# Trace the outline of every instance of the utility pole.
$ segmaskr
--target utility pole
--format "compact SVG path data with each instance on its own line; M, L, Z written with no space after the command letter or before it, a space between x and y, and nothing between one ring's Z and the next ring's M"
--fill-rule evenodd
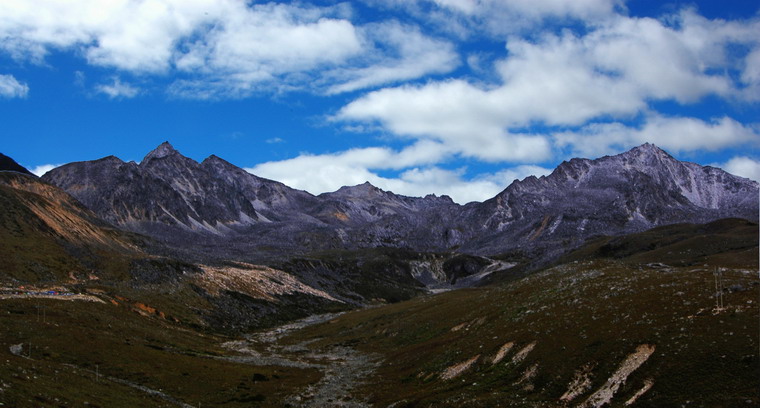
M722 311L724 309L723 290L723 284L722 280L723 270L722 268L716 267L714 272L714 276L716 304L716 308L718 312Z
M716 306L716 311L718 311L720 310L719 306L718 293L717 271L717 267L716 267L713 273L714 278L714 282Z
M724 301L724 296L723 275L723 268L719 267L718 272L719 286L720 302L720 306L723 310L725 306Z

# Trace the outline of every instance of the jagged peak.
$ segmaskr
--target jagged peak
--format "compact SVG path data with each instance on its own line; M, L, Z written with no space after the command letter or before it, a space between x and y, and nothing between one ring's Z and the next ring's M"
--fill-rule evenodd
M238 167L225 160L213 154L206 158L200 163L203 164L215 164L213 163L221 164L227 166Z
M110 155L94 161L96 163L109 163L113 162L114 163L125 163L121 159L113 155Z
M365 181L364 183L353 186L344 186L337 190L336 193L351 194L363 193L378 192L384 192L381 189L373 185L369 181Z
M639 146L633 148L626 152L621 154L620 156L633 157L671 157L667 152L655 145L647 142Z
M165 141L152 151L145 156L142 162L142 164L154 159L158 159L170 156L180 154L168 141Z

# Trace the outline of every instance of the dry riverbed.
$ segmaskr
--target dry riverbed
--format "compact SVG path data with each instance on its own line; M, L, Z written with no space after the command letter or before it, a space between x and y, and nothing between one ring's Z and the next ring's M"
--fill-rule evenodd
M309 342L285 346L279 344L278 340L294 332L313 325L329 321L335 318L340 314L325 314L312 316L278 327L246 336L244 340L232 341L222 344L226 348L240 354L236 356L222 358L227 360L254 365L270 365L289 367L318 369L323 375L321 380L286 398L283 402L291 406L304 407L325 407L323 406L361 408L370 406L363 397L351 393L370 376L380 363L380 356L360 352L348 346L335 346L324 349L312 349Z

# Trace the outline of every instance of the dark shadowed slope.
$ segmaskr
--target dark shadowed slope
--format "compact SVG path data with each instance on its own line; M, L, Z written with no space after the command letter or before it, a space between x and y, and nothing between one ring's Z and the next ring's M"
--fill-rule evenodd
M33 175L32 173L9 157L4 155L5 154L0 153L0 171L10 171L17 172L29 175Z

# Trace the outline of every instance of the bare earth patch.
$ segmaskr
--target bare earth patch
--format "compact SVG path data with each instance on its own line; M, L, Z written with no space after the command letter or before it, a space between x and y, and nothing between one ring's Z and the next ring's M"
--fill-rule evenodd
M569 402L588 391L592 385L592 372L596 365L590 363L583 366L575 372L573 379L569 385L567 391L560 397L560 401Z
M259 366L268 365L318 369L323 375L321 380L286 398L284 402L290 406L307 407L328 407L366 408L370 406L365 400L366 397L354 395L354 389L365 381L379 365L380 356L364 353L347 346L337 346L320 349L309 348L310 341L288 346L281 346L277 341L281 338L306 327L332 320L337 314L313 315L312 316L281 326L247 336L246 340L231 341L221 344L225 348L236 351L242 355L231 357L222 357L222 359Z
M243 263L239 263L236 267L227 266L223 267L201 266L204 273L198 276L196 283L213 294L217 294L224 290L244 293L254 298L271 301L276 301L275 296L296 293L302 293L324 298L336 302L342 302L323 291L305 284L286 272L267 267Z
M615 373L609 378L605 384L578 407L588 407L599 408L610 403L614 395L630 374L637 370L655 351L655 345L643 344L637 347L636 351L628 356L619 367Z
M492 360L492 364L496 364L503 360L503 359L507 354L513 347L514 346L514 342L508 342L501 346L500 348Z
M627 401L626 400L625 406L629 406L634 404L638 399L639 398L652 388L654 384L654 380L650 378L644 381L644 386L639 390Z
M512 363L516 363L515 364L519 363L524 360L531 351L535 348L536 344L536 342L535 341L523 347L520 351L518 351L512 359Z
M481 355L477 355L463 362L454 365L447 368L441 375L442 380L449 380L455 378L460 375L467 370L478 361Z
M514 385L521 385L524 391L531 391L534 389L534 385L531 382L533 378L537 375L539 366L538 363L534 363L523 373L521 377Z

